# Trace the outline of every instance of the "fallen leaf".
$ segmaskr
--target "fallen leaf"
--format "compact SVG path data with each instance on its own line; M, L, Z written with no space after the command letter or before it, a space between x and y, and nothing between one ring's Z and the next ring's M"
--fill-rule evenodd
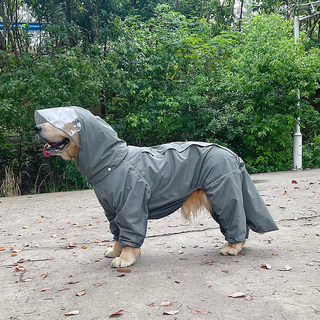
M265 269L270 270L272 269L271 265L267 264L263 264L262 263L261 268Z
M96 287L102 286L102 283L95 283L94 286L98 286Z
M68 284L76 284L80 282L77 280L72 281L68 282Z
M80 248L84 249L87 249L87 246L84 245Z
M229 270L221 270L221 272L228 273L229 273Z
M0 247L0 251L5 251L6 250L5 247Z
M214 265L216 261L212 260L207 261L200 264L202 265Z
M44 288L39 291L44 292L51 290L53 288L51 287L46 287L48 288Z
M125 310L122 309L118 310L119 311L112 313L110 316L109 314L109 318L121 316L122 314L121 313Z
M245 297L245 294L241 292L234 292L236 293L229 294L228 297L236 298L240 298Z
M169 311L164 311L163 314L166 315L174 315L178 313L180 311L178 310L173 310Z
M288 265L286 265L283 269L279 269L279 271L290 271L293 269Z
M71 288L66 287L66 288L59 289L56 291L60 292L69 290Z
M270 206L272 205L267 203L266 206Z
M79 310L72 310L74 311L66 312L65 315L66 316L78 315L80 313Z
M17 256L17 253L11 253L11 256Z
M196 314L209 314L212 312L205 310L190 310L191 313Z
M48 275L48 273L42 273L41 276L41 278L46 278Z
M77 244L76 242L72 242L68 243L68 244L66 248L69 249L75 248Z
M125 268L120 268L116 271L118 272L123 273L131 273L131 269Z
M123 273L118 275L116 276L118 277L123 277L127 276Z
M292 184L297 184L297 181L296 180L292 180Z
M159 306L166 307L173 305L172 304L172 302L165 301L167 302L163 302L159 304Z
M253 297L251 296L252 295L246 294L244 298L245 298L245 300L249 301L253 300Z
M86 290L83 290L78 292L77 291L76 296L82 296L86 294Z
M25 267L21 266L17 266L16 269L16 271L25 272Z
M155 302L150 302L152 303L148 303L147 306L149 306L153 307L155 304Z

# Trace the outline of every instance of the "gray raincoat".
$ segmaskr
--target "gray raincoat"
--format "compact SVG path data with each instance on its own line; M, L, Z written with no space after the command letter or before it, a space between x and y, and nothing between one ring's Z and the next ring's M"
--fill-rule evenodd
M80 107L71 107L77 115L76 127L80 135L80 151L75 161L78 169L92 183L96 195L110 223L110 229L115 239L120 241L121 246L141 247L146 235L148 219L156 219L164 217L172 213L182 206L184 202L192 192L198 189L204 189L215 213L214 217L219 224L225 239L231 243L241 242L248 237L249 228L256 232L266 232L273 231L278 229L267 208L247 172L243 160L230 150L215 144L198 142L177 142L151 147L140 147L128 146L106 122ZM40 110L36 112L43 112L41 116L45 119L45 110Z

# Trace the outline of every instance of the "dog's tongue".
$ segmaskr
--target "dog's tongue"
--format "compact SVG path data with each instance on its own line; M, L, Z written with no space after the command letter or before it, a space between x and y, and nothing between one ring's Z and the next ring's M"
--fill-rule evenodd
M44 156L48 157L52 155L46 151L47 148L51 146L47 143L44 145L43 152Z

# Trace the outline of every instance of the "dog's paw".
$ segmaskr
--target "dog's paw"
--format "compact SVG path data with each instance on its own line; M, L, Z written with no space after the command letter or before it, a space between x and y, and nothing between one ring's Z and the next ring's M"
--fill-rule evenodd
M229 242L226 244L224 246L221 250L220 253L223 255L237 255L243 248L245 241L237 243L229 243Z
M108 248L105 252L105 254L104 252L105 257L112 258L119 257L121 253L122 249L120 245L120 243L119 241L115 241L115 242L112 248Z
M127 260L120 257L117 257L112 261L111 266L114 268L119 268L128 267L132 265L135 261L136 260L135 258L131 260Z
M114 250L114 248L108 248L105 252L105 254L104 252L105 257L112 258L119 257L121 253L122 252L118 250Z
M126 267L130 266L136 261L136 257L140 256L141 252L140 248L136 248L128 246L122 248L122 251L120 256L112 260L111 266L117 268L122 267Z

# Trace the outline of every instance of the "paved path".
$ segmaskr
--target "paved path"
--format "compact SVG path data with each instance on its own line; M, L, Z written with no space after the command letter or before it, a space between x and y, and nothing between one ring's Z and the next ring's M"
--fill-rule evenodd
M79 320L93 320L108 319L110 315L122 309L118 316L122 319L182 319L247 319L288 319L320 319L320 169L261 174L252 176L272 214L278 223L280 231L264 234L251 234L242 254L235 257L220 256L219 251L224 242L216 223L206 213L190 225L183 224L178 212L166 218L149 223L148 235L142 248L142 256L131 269L129 274L110 268L110 260L102 256L112 239L103 212L96 199L92 190L84 191L33 195L0 199L0 319L16 320L39 319L48 320L67 319L66 313L76 311L71 318ZM243 293L244 297L234 298L227 296L239 292Z

